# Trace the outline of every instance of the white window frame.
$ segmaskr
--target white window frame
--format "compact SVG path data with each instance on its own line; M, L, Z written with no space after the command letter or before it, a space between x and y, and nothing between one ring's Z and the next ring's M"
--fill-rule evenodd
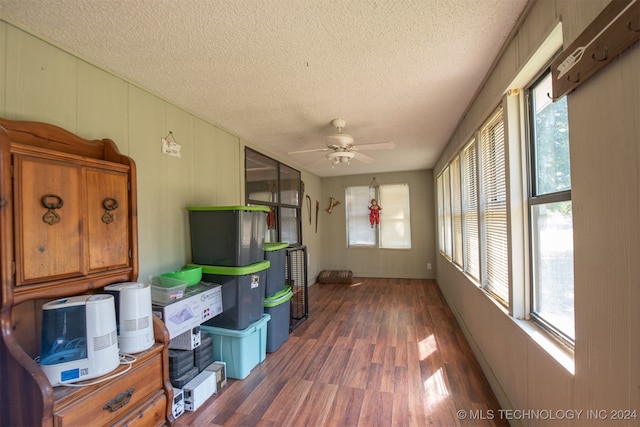
M535 100L531 99L531 91L545 78L550 79L550 69L546 69L530 83L525 90L527 100L526 105L528 131L527 146L527 155L528 209L529 261L530 268L529 279L530 305L528 314L531 320L571 348L575 345L575 329L572 334L566 327L560 324L567 321L552 310L547 309L543 314L537 310L537 296L549 291L549 283L541 283L537 273L539 261L536 256L539 248L539 231L536 224L534 210L559 203L571 203L571 187L544 191L537 188L535 173L539 172L536 163L536 156L534 152L536 145L536 139L535 130L532 122L536 113L533 111ZM573 286L573 247L570 254L571 280ZM575 301L572 302L571 314L575 315ZM567 102L566 97L554 102ZM573 227L571 227L571 240L573 245ZM560 311L564 307L557 307ZM557 255L550 258L556 259Z
M411 249L411 222L409 185L405 183L389 184L380 185L376 188L364 186L350 186L345 189L346 219L346 241L347 247L367 247L385 249ZM373 198L377 199L380 206L380 224L372 227L369 220L369 206ZM398 200L394 195L387 193L396 187L401 192L406 193ZM364 239L355 236L365 236ZM385 204L385 198L389 202Z

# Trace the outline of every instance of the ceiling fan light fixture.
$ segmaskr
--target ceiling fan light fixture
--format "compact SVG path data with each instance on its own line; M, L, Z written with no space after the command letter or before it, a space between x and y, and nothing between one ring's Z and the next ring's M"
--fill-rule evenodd
M352 152L344 151L334 151L326 154L326 158L332 162L332 166L341 163L345 163L349 164L351 159L356 155Z

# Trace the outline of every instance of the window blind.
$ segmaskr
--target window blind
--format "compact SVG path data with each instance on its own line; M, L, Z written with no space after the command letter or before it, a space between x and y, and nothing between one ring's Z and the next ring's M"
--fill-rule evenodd
M392 249L411 249L410 205L409 188L408 184L393 184L391 185L381 185L379 189L382 212L380 220L380 247Z
M463 240L462 217L462 195L460 169L460 156L456 156L451 163L450 171L451 177L451 183L452 205L451 209L452 213L453 249L453 262L462 268L463 264Z
M480 260L479 237L478 204L477 161L477 145L474 138L464 149L461 154L462 201L463 234L464 238L463 248L464 252L464 259L463 263L465 272L477 280L480 280Z
M443 201L444 229L444 249L445 255L451 258L452 254L451 211L450 167L448 165L443 172Z
M439 227L438 240L438 249L443 253L445 249L444 238L445 233L444 220L444 205L443 182L443 176L441 173L437 178L437 186L438 208L438 223Z
M347 222L347 240L348 246L376 246L376 230L371 227L369 221L369 206L372 198L377 196L370 191L369 187L363 186L346 187L345 194Z
M503 113L501 108L487 123L481 130L481 150L480 154L481 176L481 189L482 211L481 226L485 238L484 249L486 256L485 274L483 276L483 287L508 307L509 301L509 288L507 228L506 169Z

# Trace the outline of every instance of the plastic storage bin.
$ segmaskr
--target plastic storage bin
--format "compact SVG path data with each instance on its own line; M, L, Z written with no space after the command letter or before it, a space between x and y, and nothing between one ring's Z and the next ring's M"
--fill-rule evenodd
M260 320L263 312L264 284L267 270L270 266L269 260L243 267L203 266L203 280L222 285L222 296L223 312L217 316L207 321L206 325L240 330L248 327L250 323Z
M192 286L197 284L201 281L202 277L202 267L192 267L190 268L186 267L180 270L164 273L160 276L181 280L187 283L187 286Z
M152 302L159 303L167 303L183 297L187 285L186 281L163 276L155 276L152 278L151 289L151 296Z
M267 327L267 335L266 352L271 353L276 351L288 339L290 326L290 308L291 304L290 301L293 295L290 286L286 286L285 289L275 295L264 300L264 312L270 315L271 319Z
M260 320L252 323L249 327L242 330L233 330L222 328L206 326L202 326L202 330L213 337L213 352L214 360L221 361L226 363L226 371L227 377L241 380L246 378L254 367L263 362L266 357L267 325L270 320L270 314L263 314Z
M285 287L286 249L288 247L288 243L273 242L264 243L264 258L270 262L270 267L267 272L265 286L265 293L264 297L270 297L282 291Z
M270 209L264 206L227 206L223 207L188 207L190 224L192 259L193 264L224 266L245 266L263 261L264 257L263 247L266 224L266 215Z

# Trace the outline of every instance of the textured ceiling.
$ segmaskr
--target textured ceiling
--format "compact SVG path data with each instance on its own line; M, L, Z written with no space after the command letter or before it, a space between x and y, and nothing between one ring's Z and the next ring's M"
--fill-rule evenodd
M0 17L146 89L256 145L284 157L289 164L325 176L424 169L432 167L527 4L527 0L69 0L0 0ZM337 165L334 169L321 152L286 155L291 151L325 148L325 137L335 132L329 121L340 116L348 122L343 132L353 135L356 145L392 141L396 147L389 150L362 150L374 161Z

